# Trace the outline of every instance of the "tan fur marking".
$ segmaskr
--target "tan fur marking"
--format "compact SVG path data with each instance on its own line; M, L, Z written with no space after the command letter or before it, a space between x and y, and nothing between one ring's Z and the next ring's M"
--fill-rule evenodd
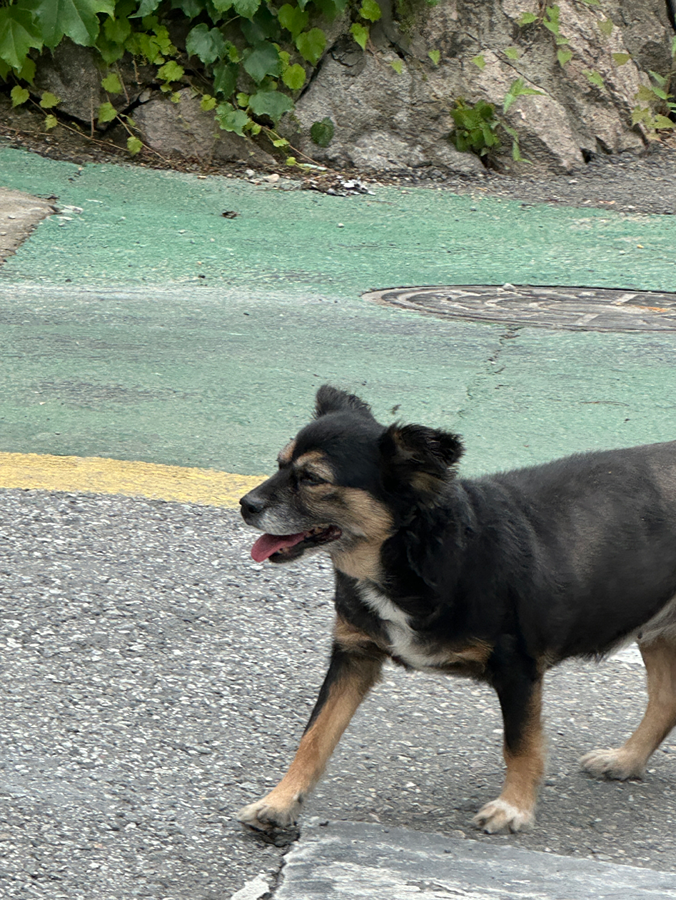
M477 663L484 665L486 664L493 651L493 646L483 641L477 641L476 643L468 646L460 650L453 650L451 656L451 662L457 658L462 661Z
M294 465L297 469L305 469L312 473L328 481L333 481L334 474L325 454L319 451L309 451L295 460Z
M367 492L356 488L340 488L342 510L334 519L337 525L357 538L350 547L342 548L335 548L331 554L334 564L339 570L352 577L378 582L381 576L380 553L383 542L392 535L393 523L389 510Z
M487 662L493 651L493 647L483 640L462 648L451 650L446 661L439 668L447 668L454 674L479 675L483 673Z
M673 639L662 637L639 646L646 667L648 695L648 704L643 719L635 731L622 747L616 749L596 750L585 755L581 761L584 768L595 775L605 775L611 778L624 779L642 776L648 759L676 724L676 643Z
M379 646L377 642L369 635L361 631L353 625L345 620L341 617L337 615L334 627L334 638L342 647L353 652L358 651L362 651L371 654L375 651L382 653L384 657L387 654L387 647Z
M328 761L340 738L360 704L370 689L379 679L382 661L361 657L353 667L349 676L336 683L330 688L328 697L312 725L302 738L294 758L284 778L265 799L268 805L274 808L284 809L303 799L306 794L310 792L321 776Z
M293 440L282 449L278 455L278 463L281 465L289 464L291 462L296 445L296 441Z
M544 773L545 751L545 743L541 720L542 682L540 681L534 689L528 709L529 719L523 733L521 744L517 752L511 753L505 745L503 753L507 769L504 785L499 799L521 810L532 811L535 805L539 786Z

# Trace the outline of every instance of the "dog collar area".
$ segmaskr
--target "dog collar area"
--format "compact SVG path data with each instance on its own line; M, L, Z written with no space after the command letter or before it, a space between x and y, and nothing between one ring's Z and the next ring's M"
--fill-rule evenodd
M536 286L504 284L505 285L462 285L391 288L362 294L363 299L384 305L444 318L456 318L558 329L617 332L676 331L676 293L581 287Z

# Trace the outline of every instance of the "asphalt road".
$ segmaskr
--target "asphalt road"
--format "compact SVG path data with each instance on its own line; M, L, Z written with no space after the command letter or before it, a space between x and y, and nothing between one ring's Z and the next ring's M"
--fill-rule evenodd
M332 616L330 566L325 558L286 568L256 565L248 557L251 536L233 511L156 501L10 490L0 494L0 564L5 608L0 627L2 670L0 757L0 896L11 898L157 898L163 900L224 900L260 874L273 885L285 850L241 831L233 812L271 787L291 757L322 678ZM578 770L576 758L591 747L620 742L640 717L644 698L642 668L631 651L600 665L568 664L549 675L545 706L551 754L534 834L484 837L469 825L474 811L498 792L502 776L500 720L495 697L483 686L388 669L385 679L357 715L308 808L306 815L409 827L477 841L667 870L676 869L676 745L669 739L655 757L646 781L624 784L593 781Z

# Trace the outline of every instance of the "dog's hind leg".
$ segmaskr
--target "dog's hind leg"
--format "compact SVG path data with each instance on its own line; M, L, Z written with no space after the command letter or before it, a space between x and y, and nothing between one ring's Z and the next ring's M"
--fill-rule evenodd
M492 682L500 701L505 727L503 753L507 769L502 791L499 797L483 806L472 822L487 833L494 833L506 828L513 832L531 830L534 825L534 812L539 786L544 773L545 755L545 744L541 719L542 689L542 675L539 667L535 661L511 653L499 666L493 660L494 670Z
M366 655L361 648L347 649L335 642L328 671L315 706L294 758L284 778L272 791L260 800L239 810L238 821L256 830L269 831L294 825L306 797L320 778L327 763L341 736L361 702L380 676L383 654Z
M660 636L647 643L638 643L646 667L647 677L648 705L640 725L622 747L614 749L600 749L592 751L583 756L580 761L582 767L592 775L624 780L643 776L648 759L676 724L676 639Z

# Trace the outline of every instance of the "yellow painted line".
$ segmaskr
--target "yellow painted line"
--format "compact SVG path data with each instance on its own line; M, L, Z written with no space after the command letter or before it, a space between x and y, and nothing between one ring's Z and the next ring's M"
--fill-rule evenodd
M244 476L214 470L92 457L59 456L1 452L0 457L0 488L11 488L121 495L232 508L237 507L239 498L262 481L264 476Z

